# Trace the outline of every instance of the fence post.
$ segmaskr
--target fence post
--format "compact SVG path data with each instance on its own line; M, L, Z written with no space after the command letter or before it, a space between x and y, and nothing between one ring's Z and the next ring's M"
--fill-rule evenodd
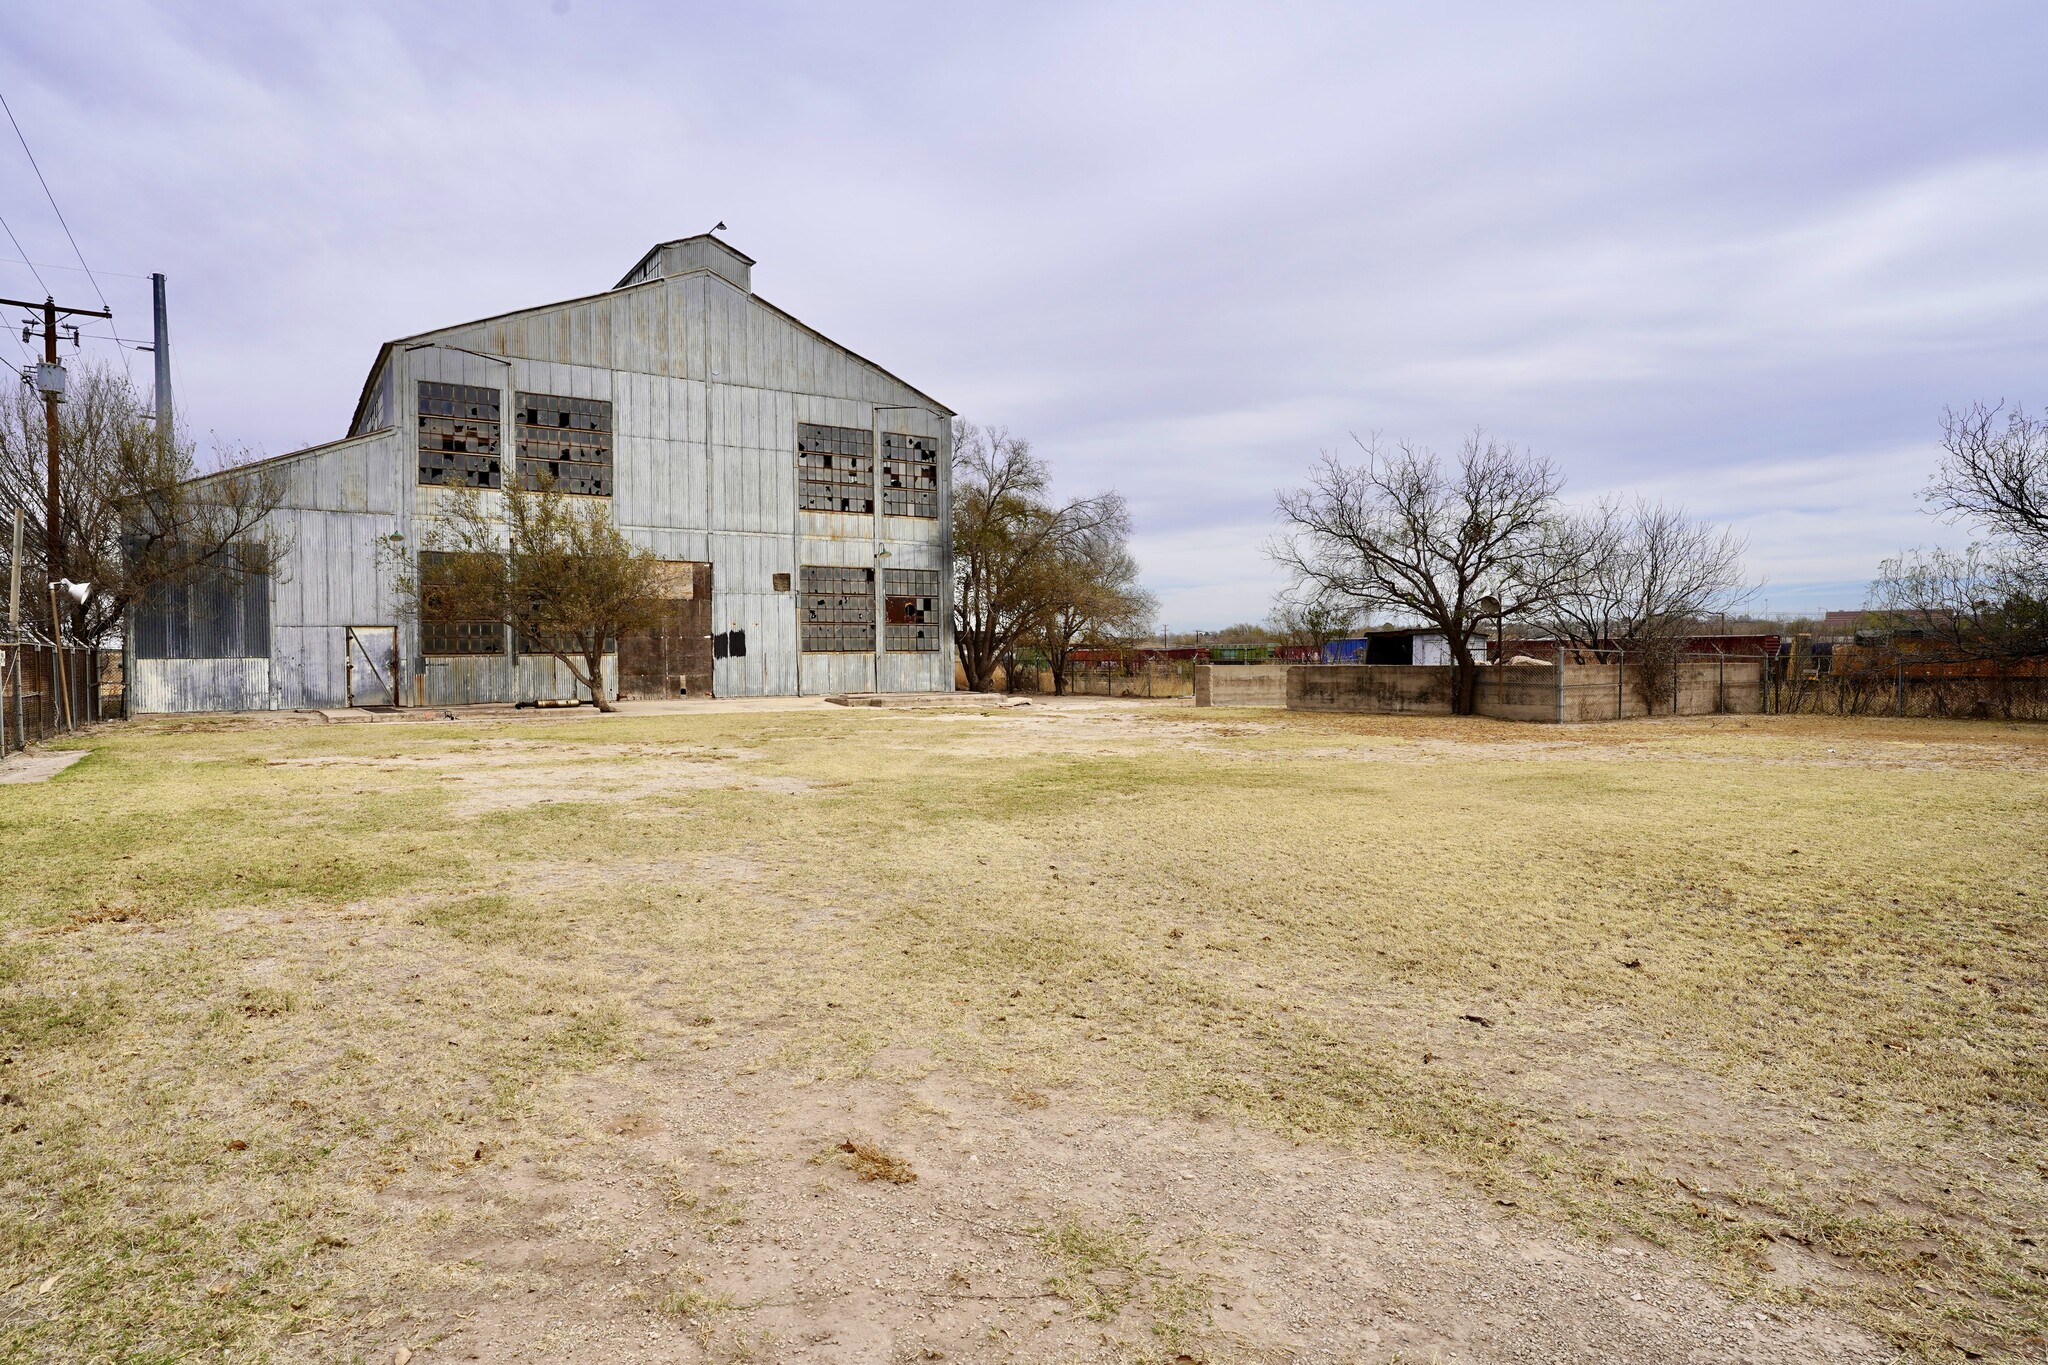
M1616 649L1617 673L1617 711L1615 719L1619 721L1625 719L1625 651Z
M1897 717L1903 718L1905 705L1905 661L1902 653L1898 661L1895 706L1895 713Z

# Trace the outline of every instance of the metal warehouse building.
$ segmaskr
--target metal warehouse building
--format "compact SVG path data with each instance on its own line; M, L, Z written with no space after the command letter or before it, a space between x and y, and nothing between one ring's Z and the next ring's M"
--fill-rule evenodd
M395 576L452 486L490 490L546 474L563 495L606 499L621 530L661 558L669 605L662 628L622 641L606 667L624 697L952 690L949 409L752 293L750 258L709 234L656 245L609 291L387 342L375 358L346 438L269 461L288 490L274 527L285 550L270 570L163 594L138 610L130 628L130 707L137 712L324 707L371 703L439 705L574 696L568 672L546 656L527 657L501 627L403 620Z

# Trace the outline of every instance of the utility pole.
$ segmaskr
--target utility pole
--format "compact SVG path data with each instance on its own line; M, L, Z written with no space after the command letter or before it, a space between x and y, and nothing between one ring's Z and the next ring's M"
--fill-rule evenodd
M47 430L46 552L48 573L52 582L65 577L62 559L60 472L60 426L57 407L64 400L65 373L57 358L58 316L78 316L111 319L111 311L59 306L48 295L42 303L0 298L0 306L20 307L42 312L41 338L44 344L44 361L36 367L35 383L45 403ZM23 330L24 341L34 334L33 323L26 323ZM59 628L53 607L52 631ZM70 327L76 345L78 329Z
M19 640L20 607L24 521L23 509L17 507L13 512L9 606L9 628L14 637Z

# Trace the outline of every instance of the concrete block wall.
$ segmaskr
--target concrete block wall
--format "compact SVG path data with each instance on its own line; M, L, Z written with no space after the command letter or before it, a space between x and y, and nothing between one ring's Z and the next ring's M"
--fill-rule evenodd
M1288 705L1289 665L1196 665L1194 672L1194 705L1199 706L1284 707Z

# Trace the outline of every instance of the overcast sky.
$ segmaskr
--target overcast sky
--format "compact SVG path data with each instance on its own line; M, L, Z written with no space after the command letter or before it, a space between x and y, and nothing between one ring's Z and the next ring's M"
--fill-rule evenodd
M1175 631L1263 616L1278 579L1263 557L1275 492L1357 431L1454 447L1476 424L1557 460L1575 497L1638 488L1741 526L1773 610L1855 606L1880 556L1961 537L1919 510L1945 403L2048 400L2048 4L1940 2L1284 5L965 4L796 6L511 0L498 4L71 4L0 8L0 84L126 337L148 340L148 271L168 274L180 415L199 431L272 454L341 435L378 343L410 332L608 288L652 243L727 222L763 296L971 417L1029 435L1069 493L1115 485L1132 501L1145 573ZM0 145L0 214L64 302L96 298L18 145ZM0 295L41 297L27 266L4 263Z

